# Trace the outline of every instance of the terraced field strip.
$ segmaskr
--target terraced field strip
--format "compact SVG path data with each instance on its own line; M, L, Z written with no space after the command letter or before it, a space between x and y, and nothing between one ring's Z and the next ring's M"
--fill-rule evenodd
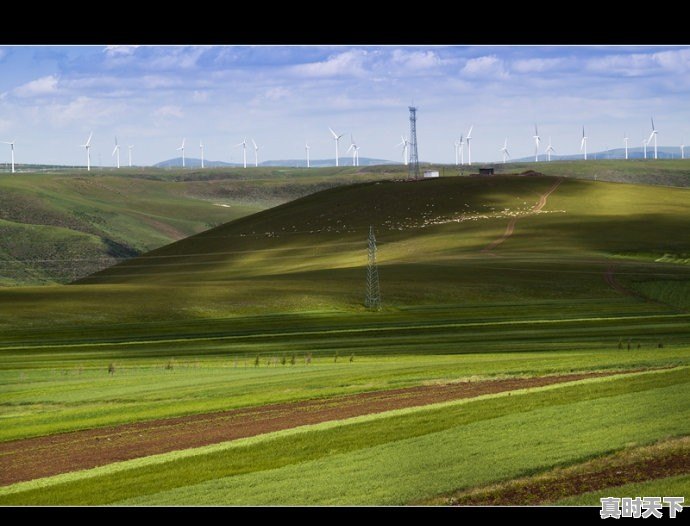
M252 407L223 412L157 420L0 443L0 486L76 470L92 468L114 462L183 449L197 447L305 425L369 414L533 387L538 387L590 378L615 375L621 372L595 372L591 373L459 383L440 385L426 385L330 398Z

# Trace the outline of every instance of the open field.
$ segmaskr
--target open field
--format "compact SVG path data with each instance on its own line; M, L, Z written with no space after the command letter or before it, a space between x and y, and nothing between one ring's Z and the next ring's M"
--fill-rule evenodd
M444 503L443 498L568 468L584 469L585 463L689 436L690 306L690 237L690 190L551 177L447 178L416 183L376 181L329 189L233 221L104 270L68 286L6 288L0 293L0 462L10 474L0 489L0 504L367 504ZM384 308L378 313L362 308L368 225L375 226ZM688 488L682 472L653 472L625 481ZM244 433L227 423L240 415L253 415L257 433ZM551 500L574 498L602 488L587 484ZM40 468L45 458L62 458L59 471ZM35 452L34 464L16 460ZM72 455L81 439L85 455Z

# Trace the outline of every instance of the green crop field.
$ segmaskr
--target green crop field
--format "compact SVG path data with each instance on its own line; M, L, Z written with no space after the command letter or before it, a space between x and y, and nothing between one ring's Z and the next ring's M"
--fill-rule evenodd
M0 463L19 476L0 485L0 504L412 504L570 466L690 434L690 264L690 188L668 182L690 176L690 164L672 161L630 163L630 174L645 184L605 182L628 168L615 160L587 163L539 163L539 169L550 176L445 177L416 183L390 180L402 174L379 166L362 171L326 169L257 172L257 180L212 171L191 174L168 171L136 174L137 183L167 194L174 208L180 192L218 214L236 213L212 203L247 206L230 221L151 251L68 284L0 288ZM189 418L280 403L295 406L315 400L335 409L327 421L307 421L247 438L215 440L206 444L100 460L97 455L82 467L64 466L48 475L22 474L17 459L46 436L60 437L76 448L82 433L95 433L105 442L123 440L123 426L137 424L141 434L130 436L135 450L162 419ZM400 409L379 408L355 417L337 414L338 397L400 389L402 398L412 389L451 385L480 385L509 378L525 386L457 400L430 400ZM374 313L363 308L368 227L375 230L383 307ZM633 481L620 480L620 492L649 487L660 493L690 495L686 474L644 479L644 472ZM606 374L545 386L529 386L532 379L579 373ZM554 498L558 503L595 503L600 487ZM93 180L126 186L128 177L107 173ZM107 196L102 196L102 209L119 216ZM505 170L519 172L535 165L507 165ZM200 436L206 429L203 418L193 425ZM66 228L64 244L69 241L78 229ZM89 234L96 249L102 234Z

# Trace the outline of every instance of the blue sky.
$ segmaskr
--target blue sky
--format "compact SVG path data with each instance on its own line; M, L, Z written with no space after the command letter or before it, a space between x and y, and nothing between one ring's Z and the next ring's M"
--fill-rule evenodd
M85 164L82 144L93 129L92 162L111 166L115 134L123 145L134 144L134 163L150 164L179 155L175 150L186 136L188 157L199 157L199 141L203 139L207 159L240 161L241 150L232 146L251 137L260 145L260 160L303 158L305 139L311 145L311 158L333 158L334 146L327 127L348 135L341 142L341 153L346 150L352 132L363 156L399 160L400 134L408 134L408 106L413 100L418 109L419 156L423 161L454 162L453 142L473 124L473 161L498 160L505 136L513 159L533 154L533 126L537 122L545 149L549 135L558 154L578 153L582 126L586 125L589 152L622 146L625 131L635 147L651 132L650 117L654 117L659 133L659 144L671 146L690 141L690 47L573 47L513 46L500 47L396 46L114 46L21 46L0 48L0 140L16 140L17 162ZM9 148L0 149L0 162L7 162Z

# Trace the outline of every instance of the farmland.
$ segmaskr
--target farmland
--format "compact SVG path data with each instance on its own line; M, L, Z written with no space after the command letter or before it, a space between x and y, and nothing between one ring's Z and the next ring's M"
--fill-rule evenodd
M0 289L0 462L4 465L0 504L449 504L476 494L507 495L506 484L530 484L533 476L560 484L560 473L597 472L586 463L614 461L627 476L606 486L623 492L640 485L690 496L686 470L647 473L636 465L635 451L688 451L677 444L690 434L690 312L690 255L688 189L589 180L566 163L550 177L449 177L415 183L389 181L391 175L373 168L352 185L317 182L334 174L316 169L285 203L267 199L228 222L89 275L73 284ZM383 310L371 313L362 307L368 226L376 231ZM545 492L543 503L595 502L599 485ZM33 451L57 460L50 469L20 460ZM687 165L675 163L670 178L690 177ZM273 424L239 425L243 414Z

